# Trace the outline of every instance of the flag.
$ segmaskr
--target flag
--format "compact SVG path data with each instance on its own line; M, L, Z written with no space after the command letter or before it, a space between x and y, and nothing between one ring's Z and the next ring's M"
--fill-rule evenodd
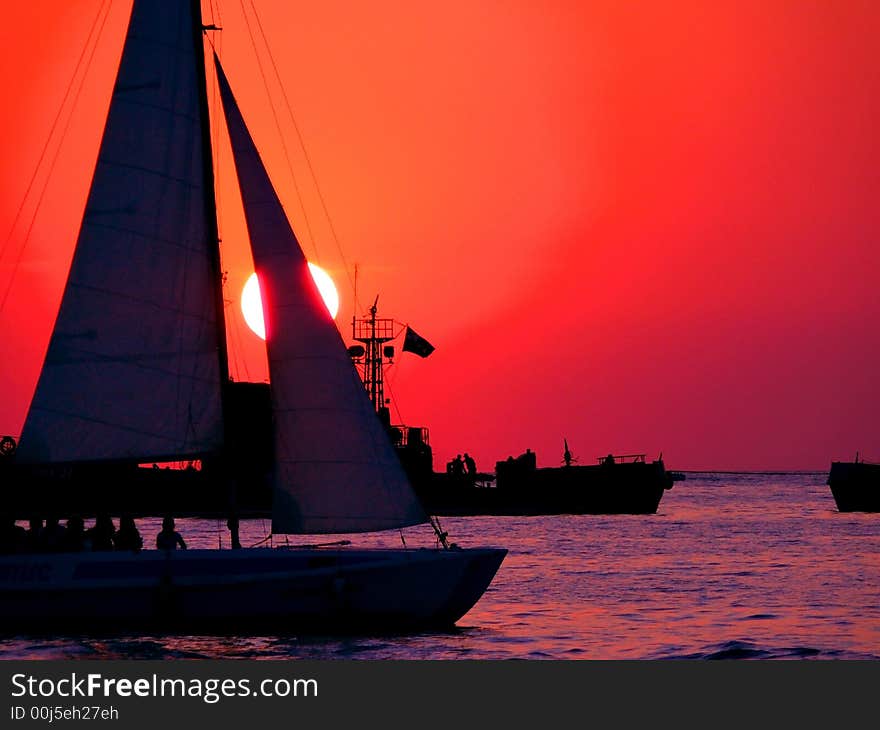
M411 352L423 358L427 357L436 349L428 341L416 333L414 330L407 326L402 350L405 352Z

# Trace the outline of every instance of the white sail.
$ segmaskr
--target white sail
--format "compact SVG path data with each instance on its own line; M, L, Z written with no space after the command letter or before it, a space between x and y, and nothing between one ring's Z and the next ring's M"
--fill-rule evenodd
M135 0L92 183L66 286L45 361L22 434L17 458L22 461L59 462L131 458L148 460L198 454L215 449L222 441L217 316L215 303L216 279L209 247L215 246L206 207L207 188L203 179L201 82L196 76L203 52L190 1Z
M305 258L242 117L217 57L215 62L263 303L274 418L276 462L272 528L275 533L338 533L390 529L424 522L428 520L407 480L389 438L375 412L311 276Z

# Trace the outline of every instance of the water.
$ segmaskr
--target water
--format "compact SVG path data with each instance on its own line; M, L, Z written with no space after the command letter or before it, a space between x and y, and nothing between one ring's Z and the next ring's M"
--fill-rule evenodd
M880 514L838 514L823 474L692 474L664 496L657 516L483 517L444 519L444 527L463 545L502 545L511 551L489 590L454 631L403 636L346 637L272 636L227 637L165 636L10 638L0 640L0 658L167 658L466 659L803 658L880 658ZM223 525L208 520L179 520L179 527L192 547L216 547ZM263 539L269 530L261 520L242 523L243 544L248 545ZM431 543L430 530L422 526L404 531L410 546ZM360 544L400 546L398 535L356 537ZM160 522L153 520L140 524L147 545L153 545Z

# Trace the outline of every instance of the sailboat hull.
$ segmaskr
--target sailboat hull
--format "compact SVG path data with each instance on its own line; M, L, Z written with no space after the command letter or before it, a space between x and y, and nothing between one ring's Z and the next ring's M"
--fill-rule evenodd
M199 632L238 633L246 631L300 632L318 630L339 633L368 630L397 631L451 627L474 605L487 588L507 552L503 549L433 550L348 550L267 548L232 551L195 550L174 552L100 553L7 556L0 558L0 615L5 632L85 630L191 630Z

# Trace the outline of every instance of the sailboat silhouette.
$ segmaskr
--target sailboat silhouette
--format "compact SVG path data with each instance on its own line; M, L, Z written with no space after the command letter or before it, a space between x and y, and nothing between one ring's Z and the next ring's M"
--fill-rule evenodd
M23 470L39 465L118 464L224 456L230 448L229 383L207 100L203 30L199 0L135 0L88 200L60 308L14 461ZM473 606L489 585L506 553L504 549L370 550L287 548L16 555L0 557L0 613L7 627L33 625L54 630L73 625L216 625L224 629L276 623L291 630L316 625L341 630L365 627L405 628L452 624ZM319 534L379 531L430 522L408 481L310 275L305 258L252 139L219 59L213 56L263 302L274 430L272 529L274 533Z

